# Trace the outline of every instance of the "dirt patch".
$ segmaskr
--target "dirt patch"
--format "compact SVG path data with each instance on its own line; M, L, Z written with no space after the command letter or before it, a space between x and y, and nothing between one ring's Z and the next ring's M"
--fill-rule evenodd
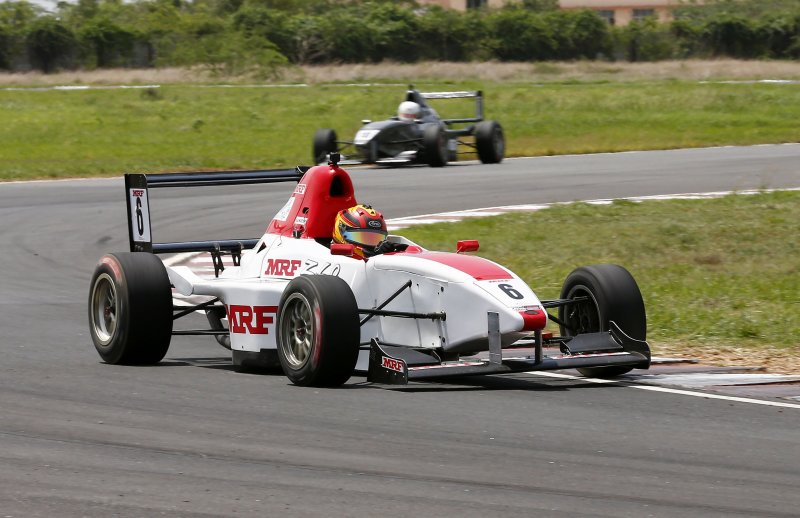
M756 348L748 348L732 346L724 346L713 348L708 346L694 347L683 345L674 344L653 346L653 356L689 358L696 360L705 365L724 366L760 367L766 372L780 374L787 374L800 375L800 346L791 348L776 348L772 347Z
M284 69L273 79L267 81L243 76L222 76L201 68L120 69L60 72L46 75L37 72L0 74L0 86L108 85L125 84L137 85L195 83L331 83L394 82L401 83L431 81L499 81L540 83L563 81L719 80L800 79L800 61L691 60L645 63L619 63L588 61L569 63L544 62L538 63L505 63L495 62L479 63L429 62L410 64L387 63L373 64L350 64L289 67Z

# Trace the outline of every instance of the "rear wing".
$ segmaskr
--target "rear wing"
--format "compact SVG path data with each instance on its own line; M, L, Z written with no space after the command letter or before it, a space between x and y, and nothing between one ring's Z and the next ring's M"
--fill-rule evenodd
M175 242L154 243L151 229L149 195L149 189L172 187L192 187L290 182L298 182L309 168L299 166L294 169L215 172L191 172L156 174L125 174L125 191L128 220L129 243L131 252L170 253L195 252L208 252L217 253L222 252L239 253L243 250L253 248L259 239L234 239L203 241Z
M475 98L475 118L470 118L441 119L447 123L467 123L480 122L484 120L483 107L483 98L482 91L455 91L453 92L420 92L419 95L424 99L448 99L471 98Z

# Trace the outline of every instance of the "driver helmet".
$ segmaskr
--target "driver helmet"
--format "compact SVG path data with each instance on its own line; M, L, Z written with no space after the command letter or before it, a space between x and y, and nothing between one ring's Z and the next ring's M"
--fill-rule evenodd
M354 245L356 255L363 258L375 255L378 245L385 240L388 234L387 227L382 214L368 205L359 204L339 212L336 217L333 234L333 242L344 244L348 243Z
M421 108L419 104L415 102L411 101L404 101L399 105L398 110L398 119L408 121L413 121L419 118L421 112Z

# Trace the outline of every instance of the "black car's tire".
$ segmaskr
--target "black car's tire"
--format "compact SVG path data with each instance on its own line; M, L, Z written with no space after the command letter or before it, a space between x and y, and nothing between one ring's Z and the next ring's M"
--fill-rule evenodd
M319 164L324 162L328 154L337 151L337 136L335 130L326 128L316 130L313 140L313 156L314 164Z
M160 259L151 253L136 252L107 254L98 263L92 277L88 303L88 312L90 332L95 348L104 361L111 364L145 365L157 363L163 359L169 347L172 331L172 297L171 284L164 266Z
M501 126L497 121L487 120L477 124L475 131L475 143L479 159L486 164L499 163L504 159L505 143L504 134Z
M285 375L295 384L303 386L339 386L346 382L353 373L359 355L360 328L357 303L352 291L346 281L334 276L324 275L304 276L296 278L290 282L282 294L277 315L277 335L278 357Z
M609 330L609 321L614 321L620 329L634 339L646 340L646 316L644 302L638 286L631 274L623 267L612 264L600 264L577 268L567 276L562 288L561 299L571 299L587 296L589 301L559 307L559 319L567 325L560 327L561 336L574 336L578 334L605 331ZM605 378L617 376L629 372L634 367L624 366L583 368L578 369L584 376Z
M433 167L442 167L446 165L448 161L449 151L447 147L447 136L444 127L437 124L429 124L424 128L422 141L424 157L424 162Z

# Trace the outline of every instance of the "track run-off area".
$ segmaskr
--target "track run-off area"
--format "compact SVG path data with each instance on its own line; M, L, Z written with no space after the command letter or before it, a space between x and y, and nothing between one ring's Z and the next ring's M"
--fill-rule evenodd
M229 353L210 339L176 337L164 362L152 368L102 365L88 337L86 303L93 266L102 254L128 248L122 178L0 183L3 263L0 284L3 359L0 370L0 516L367 516L391 512L427 516L796 516L800 505L800 405L786 397L758 396L734 387L729 391L711 390L686 370L681 385L652 380L605 383L561 373L477 377L397 387L377 386L355 376L343 389L295 388L281 373L240 373L231 368ZM800 188L800 144L512 159L492 167L470 162L442 168L350 169L359 201L372 204L393 220L481 208L694 193ZM257 237L292 190L289 185L262 190L242 187L159 191L152 202L153 233L158 241Z

